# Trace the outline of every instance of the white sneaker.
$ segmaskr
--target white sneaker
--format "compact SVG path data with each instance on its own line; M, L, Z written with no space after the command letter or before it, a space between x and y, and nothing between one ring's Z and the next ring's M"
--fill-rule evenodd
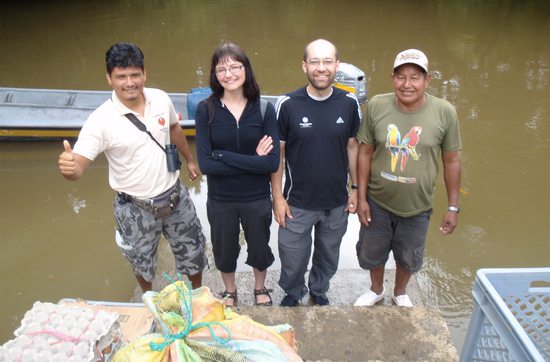
M378 295L374 292L369 289L364 293L355 301L354 306L373 306L378 303L384 299L385 291L385 287L384 287L382 292Z
M392 300L395 305L401 307L412 307L414 306L411 301L408 295L406 294L402 295L396 296L392 296Z

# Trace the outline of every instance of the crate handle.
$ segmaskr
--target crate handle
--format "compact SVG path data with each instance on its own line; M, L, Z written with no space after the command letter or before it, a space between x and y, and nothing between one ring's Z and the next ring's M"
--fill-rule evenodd
M550 294L550 281L541 280L539 281L534 281L530 283L529 289L529 293L542 293L546 294L546 293Z

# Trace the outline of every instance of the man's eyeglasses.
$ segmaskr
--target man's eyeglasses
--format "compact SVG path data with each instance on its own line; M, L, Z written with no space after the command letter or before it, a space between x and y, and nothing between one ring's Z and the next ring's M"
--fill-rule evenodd
M322 64L325 66L331 66L335 64L336 62L337 61L331 58L323 59L319 59L313 58L315 59L310 59L306 61L306 63L314 67L317 67L321 65Z
M221 67L215 69L215 73L220 76L223 75L225 75L228 70L231 74L234 74L240 71L244 66L244 65L240 64L242 65L231 65L229 68Z
M406 76L399 74L395 74L394 77L395 80L400 83L405 83L408 81L411 83L418 83L422 81L426 78L426 75L413 74L411 77L407 78Z

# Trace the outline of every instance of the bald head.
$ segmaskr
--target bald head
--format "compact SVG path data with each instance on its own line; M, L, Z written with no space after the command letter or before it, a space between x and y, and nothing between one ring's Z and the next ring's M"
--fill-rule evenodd
M339 57L337 49L334 44L324 39L318 39L313 41L306 45L304 52L304 61L307 61L309 57L317 57L314 55L320 54L324 54L323 58L327 57L325 56L332 57L336 60L339 60Z

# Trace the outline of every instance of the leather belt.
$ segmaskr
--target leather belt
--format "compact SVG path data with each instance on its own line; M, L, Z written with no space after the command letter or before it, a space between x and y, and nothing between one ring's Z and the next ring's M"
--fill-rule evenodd
M119 199L124 202L130 202L154 215L157 218L162 218L168 216L176 207L180 200L181 182L178 180L175 185L158 196L148 199L140 199L128 194L121 192L117 192Z

